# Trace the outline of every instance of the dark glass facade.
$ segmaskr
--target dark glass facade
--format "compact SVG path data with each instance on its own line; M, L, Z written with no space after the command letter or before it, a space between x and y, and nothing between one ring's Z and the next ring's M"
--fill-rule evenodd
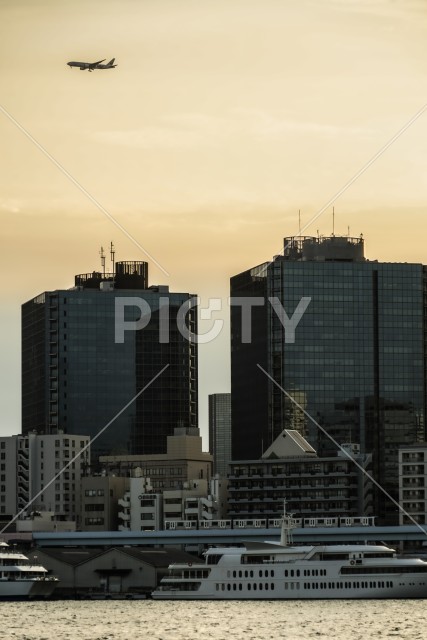
M373 476L394 498L398 499L398 446L424 440L426 395L425 382L426 358L425 336L426 328L426 269L420 264L381 263L364 260L362 239L332 238L286 239L284 256L277 257L263 269L266 291L265 348L266 370L338 443L355 442L360 444L362 453L373 453ZM242 389L247 378L258 378L256 347L248 358L248 346L236 343L232 324L232 400L233 459L256 459L284 428L296 428L305 435L320 455L329 455L336 451L336 445L296 407L281 389L269 381L267 393L263 390L250 403L259 402L268 414L267 421L254 423L245 407L246 398ZM290 318L303 296L311 300L295 329L295 342L287 342L286 331L268 299L277 298ZM381 521L397 522L397 507L378 490L375 496L375 512ZM240 418L240 409L246 416L243 424ZM256 393L252 382L248 394ZM231 295L235 287L232 279Z
M228 471L228 465L231 460L231 393L209 394L209 450L213 457L213 473L226 478Z
M47 433L59 428L68 433L86 434L93 437L104 427L147 385L147 389L110 425L91 447L93 461L100 455L165 453L166 439L178 427L197 427L197 344L183 337L177 327L177 314L180 306L194 296L187 293L170 293L166 287L137 288L147 280L142 272L134 274L134 280L124 277L124 288L120 288L120 278L91 274L76 277L75 289L47 292L22 306L22 433L35 429ZM142 298L151 308L151 321L142 329L125 331L123 344L115 341L116 298ZM169 305L169 323L168 342L160 340L159 302ZM124 311L125 321L137 321L141 315L140 307L127 304ZM187 312L186 324L195 334L197 329L196 307ZM149 384L165 365L170 365L153 383Z

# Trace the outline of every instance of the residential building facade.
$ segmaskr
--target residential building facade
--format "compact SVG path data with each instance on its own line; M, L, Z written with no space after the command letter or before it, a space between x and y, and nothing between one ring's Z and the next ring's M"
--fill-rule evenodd
M96 476L92 475L82 478L81 486L81 501L80 530L92 532L101 531L113 531L118 529L119 523L119 512L120 508L119 501L129 489L129 478L104 475Z
M294 514L295 518L321 518L370 516L375 515L373 511L373 488L369 478L361 469L371 472L372 455L361 454L358 446L346 444L344 450L333 456L318 456L315 451L296 430L284 430L282 437L287 440L284 447L280 441L281 435L268 449L261 460L233 461L230 465L229 480L228 519L235 521L249 519L264 520L277 519L278 523L283 513L285 500L287 511Z
M399 452L399 504L401 508L399 512L399 524L412 524L416 523L427 524L427 442L417 445L400 447Z
M72 436L60 432L49 434L40 434L32 432L25 436L17 435L0 438L0 514L15 515L22 511L22 518L29 517L32 512L51 512L55 520L79 521L80 509L80 488L81 476L90 465L90 441L88 436L76 434Z

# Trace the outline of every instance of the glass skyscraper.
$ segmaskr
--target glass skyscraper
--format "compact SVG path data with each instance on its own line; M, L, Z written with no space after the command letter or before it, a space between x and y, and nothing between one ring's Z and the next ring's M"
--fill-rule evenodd
M426 400L426 334L427 270L422 264L382 263L365 259L363 238L333 237L328 238L298 237L285 239L284 253L271 261L231 279L231 295L263 298L266 304L252 308L258 314L252 317L252 342L243 344L241 340L242 311L238 305L232 306L231 372L232 386L232 441L233 459L257 459L285 427L297 429L306 436L320 455L328 455L337 449L328 435L341 444L351 442L360 444L361 453L373 453L373 476L393 497L398 500L398 446L424 441ZM384 522L398 522L397 507L377 489L375 496L375 513ZM295 336L279 317L282 306L289 321L304 297L307 305L300 318L294 318ZM258 363L297 402L298 406L257 367ZM322 429L308 419L302 409L315 419Z
M166 286L148 286L148 265L144 262L117 262L114 274L92 273L75 276L75 288L45 292L22 305L22 430L24 434L32 430L47 433L60 429L69 434L82 433L94 437L147 385L147 389L108 427L91 448L93 461L99 454L153 454L166 452L166 436L172 435L176 427L197 427L197 344L180 333L177 323L179 309L194 297L188 293L171 293ZM123 331L123 342L116 341L117 316L116 305L119 298L125 298L124 322L138 321L141 316L141 307L132 305L132 299L146 301L151 311L150 320L143 329ZM194 335L197 331L196 307L191 307L185 315L185 325ZM153 379L165 365L170 365L151 385Z

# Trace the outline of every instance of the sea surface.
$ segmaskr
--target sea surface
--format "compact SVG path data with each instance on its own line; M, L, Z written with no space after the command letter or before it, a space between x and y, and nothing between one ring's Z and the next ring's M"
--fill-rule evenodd
M358 639L399 638L423 640L427 637L427 600L362 600L254 602L173 602L144 600L128 601L67 601L40 602L0 602L0 638L11 640L188 640L206 640L311 639Z

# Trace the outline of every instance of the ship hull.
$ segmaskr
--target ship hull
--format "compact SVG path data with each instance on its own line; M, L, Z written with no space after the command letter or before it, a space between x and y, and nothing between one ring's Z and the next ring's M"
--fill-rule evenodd
M206 565L194 565L189 569L177 571L183 576L188 572L193 572L193 578L183 579L176 574L164 579L157 589L152 593L152 598L158 600L313 600L338 599L386 599L427 598L427 568L423 574L417 571L401 573L391 566L383 566L379 572L370 566L365 574L359 569L357 574L343 575L341 566L323 568L321 564L292 564L293 569L285 569L276 564L267 569L266 564L252 565L250 570L242 570L242 565L234 567L230 564L225 570L219 566L212 567L208 578L195 579L200 572L206 569Z
M57 584L57 581L48 579L46 580L0 580L0 600L36 599L40 599L47 598L51 596Z

